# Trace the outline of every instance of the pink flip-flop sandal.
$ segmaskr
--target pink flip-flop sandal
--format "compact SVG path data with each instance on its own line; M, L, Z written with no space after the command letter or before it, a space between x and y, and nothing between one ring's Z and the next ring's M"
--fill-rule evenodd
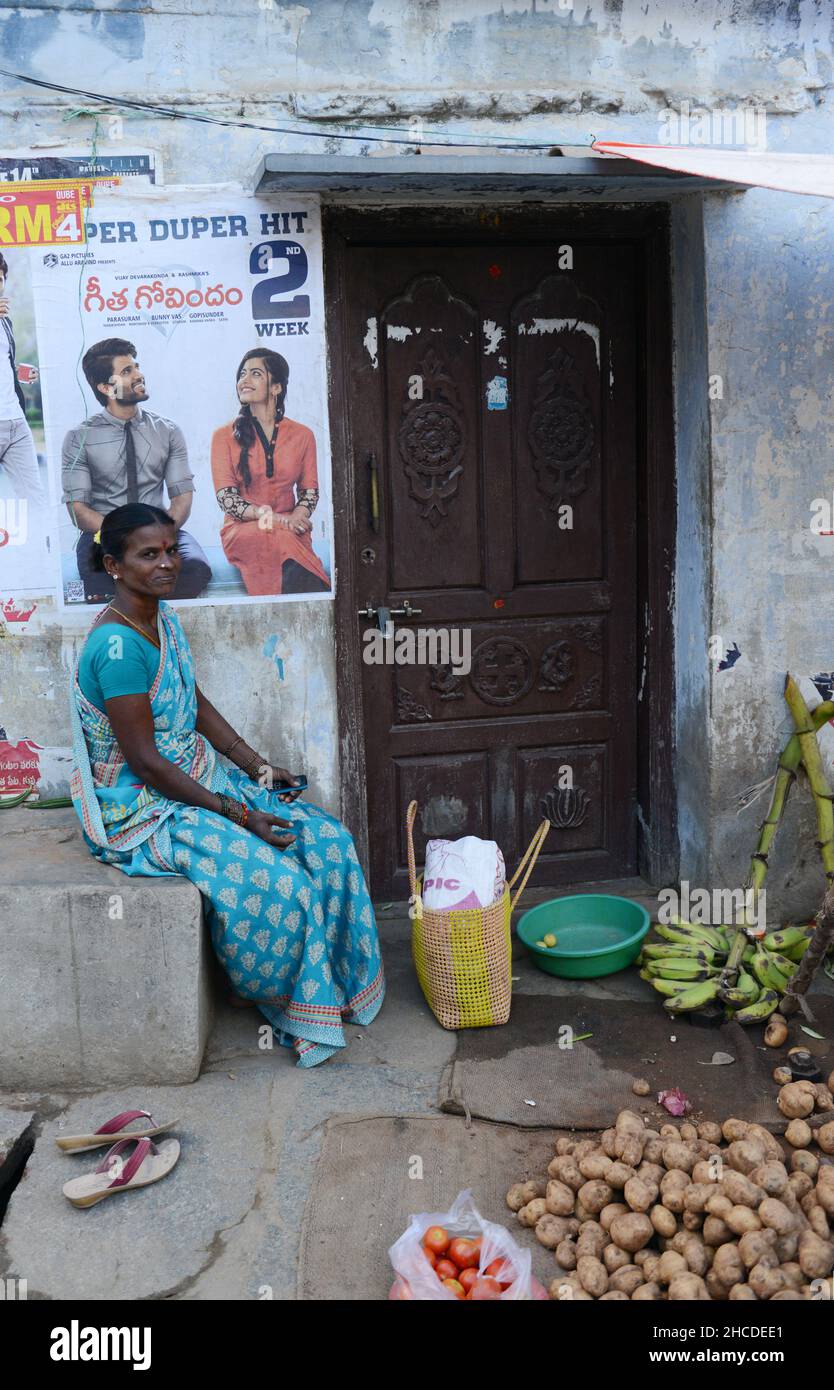
M118 1141L131 1139L152 1138L173 1128L179 1122L175 1120L156 1126L150 1113L144 1110L131 1110L119 1114L108 1121L92 1134L56 1137L56 1145L65 1152L84 1152ZM140 1119L151 1122L132 1130L126 1130L125 1126Z
M149 1138L126 1138L113 1145L94 1172L67 1182L63 1187L62 1192L74 1206L81 1208L90 1207L106 1197L151 1184L165 1177L175 1165L180 1155L180 1145L178 1140L167 1140L158 1149ZM119 1156L132 1142L137 1146L126 1161Z

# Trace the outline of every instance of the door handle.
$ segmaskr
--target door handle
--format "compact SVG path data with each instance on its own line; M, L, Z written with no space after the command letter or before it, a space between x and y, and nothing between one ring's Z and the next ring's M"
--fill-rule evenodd
M388 617L402 616L408 619L422 614L422 610L411 605L410 600L406 599L402 608L389 609L383 606L375 607L369 602L365 608L358 610L358 616L372 620L376 620L383 631Z
M366 462L369 472L369 521L371 528L376 534L380 530L378 466L375 453L371 451Z

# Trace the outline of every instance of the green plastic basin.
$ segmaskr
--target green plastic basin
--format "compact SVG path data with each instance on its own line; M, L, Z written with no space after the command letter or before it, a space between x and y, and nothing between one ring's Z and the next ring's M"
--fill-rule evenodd
M650 915L640 904L616 895L579 894L548 901L524 913L516 926L518 937L529 950L536 965L547 973L568 978L596 978L627 968L636 958L650 926ZM557 937L557 946L550 948L537 946L547 933Z

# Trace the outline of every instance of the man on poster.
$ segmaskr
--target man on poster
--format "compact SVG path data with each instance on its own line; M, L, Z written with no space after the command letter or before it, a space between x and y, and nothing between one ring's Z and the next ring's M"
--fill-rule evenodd
M111 338L95 343L82 358L82 370L93 393L104 409L66 433L62 453L63 499L80 533L76 548L77 563L87 602L99 602L115 593L113 583L108 574L94 571L91 565L92 542L108 512L135 500L167 510L178 528L178 547L183 563L172 599L197 598L212 579L212 570L198 542L182 528L190 513L194 487L183 432L174 422L143 408L148 398L144 375L136 359L136 347L125 339ZM164 489L168 496L168 508L164 508Z
M9 310L9 301L5 294L8 265L4 257L0 254L0 370L0 468L8 474L16 495L39 508L45 508L46 498L40 479L35 444L25 416L25 400L19 380L15 356L16 345ZM38 375L34 368L29 368L29 381L35 381Z

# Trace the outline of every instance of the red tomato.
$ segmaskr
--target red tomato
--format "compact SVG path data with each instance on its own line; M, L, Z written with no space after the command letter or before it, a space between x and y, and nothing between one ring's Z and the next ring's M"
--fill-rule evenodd
M466 1296L464 1290L461 1285L456 1279L447 1278L442 1281L442 1286L454 1294L459 1299L464 1299Z
M442 1281L446 1279L456 1279L459 1271L457 1266L447 1259L441 1258L435 1263L435 1271L439 1279Z
M423 1248L432 1251L437 1257L445 1254L450 1244L450 1237L447 1231L439 1226L428 1227L422 1241Z
M433 1269L435 1267L437 1262L437 1258L431 1250L424 1249L423 1253Z
M497 1279L501 1284L503 1289L509 1287L513 1280L513 1275L511 1266L507 1261L500 1257L495 1260L486 1268L485 1273L488 1276Z
M479 1276L472 1287L469 1297L472 1301L483 1301L499 1299L503 1288L497 1279L487 1276Z
M466 1268L461 1271L458 1277L458 1281L464 1289L467 1295L479 1277L477 1269L471 1268Z
M467 1268L478 1268L480 1255L480 1242L468 1240L463 1238L457 1238L451 1241L448 1252L448 1256L461 1270Z

